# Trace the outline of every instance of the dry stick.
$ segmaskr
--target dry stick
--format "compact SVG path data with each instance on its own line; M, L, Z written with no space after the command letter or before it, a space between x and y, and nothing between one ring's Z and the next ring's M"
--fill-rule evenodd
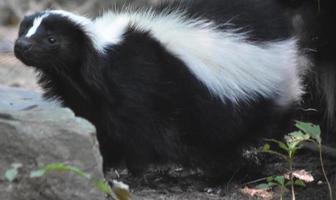
M290 173L289 171L289 176L291 183L291 188L292 200L295 200L296 199L295 195L294 186L293 171L293 159L290 155L288 162L289 160L289 169Z
M322 146L320 142L318 145L319 146L320 162L323 174L325 179L328 186L329 193L330 199L331 200L333 200L333 197L331 185L329 181L325 171L324 166L322 155Z
M246 182L241 185L248 185L256 183L267 180L267 177L262 177L264 178L261 178L247 182Z
M308 149L312 151L317 152L319 153L320 161L320 163L323 175L327 184L329 192L330 200L333 200L332 188L325 171L325 169L322 155L324 154L329 156L332 157L336 158L336 149L322 145L321 143L317 143L313 142L315 143L305 143L304 146L305 149Z

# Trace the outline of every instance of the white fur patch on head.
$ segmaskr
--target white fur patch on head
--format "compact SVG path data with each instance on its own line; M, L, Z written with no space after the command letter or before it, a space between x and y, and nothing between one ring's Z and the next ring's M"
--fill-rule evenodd
M63 10L46 10L43 15L39 16L35 18L32 26L28 31L26 35L26 37L30 37L35 34L41 24L43 20L52 15L59 15L65 17L66 17L71 21L76 24L83 26L84 28L88 27L92 24L91 20L85 17L80 16Z
M92 41L95 48L101 52L104 52L104 48L107 42L106 42L105 38L100 37L95 35L101 35L99 34L98 34L91 19L78 15L72 13L67 11L61 10L46 10L43 15L35 18L33 24L33 25L29 30L26 35L26 37L30 37L35 34L44 19L52 15L58 15L64 17L65 17L73 23L82 27L85 34L87 34Z
M98 20L92 21L91 19L71 13L66 11L60 10L51 10L50 13L56 14L67 17L68 19L77 24L82 26L84 31L92 41L94 46L99 52L104 53L107 45L111 44L115 44L121 42L121 37L125 30L128 24L128 21L122 18L115 18L112 22L110 19L108 24L103 20ZM109 18L113 18L113 16L105 16L104 19Z
M38 17L37 17L34 19L32 27L30 27L30 28L25 36L26 37L28 38L35 34L38 28L42 22L42 20L48 16L50 14L48 13L44 13L44 14Z

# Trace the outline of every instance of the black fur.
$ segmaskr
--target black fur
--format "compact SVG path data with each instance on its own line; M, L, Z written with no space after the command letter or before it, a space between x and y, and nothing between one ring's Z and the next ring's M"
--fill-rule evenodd
M187 16L191 18L201 17L203 19L207 19L217 23L215 24L224 24L229 21L232 27L222 26L223 29L232 28L239 28L241 32L248 32L249 34L248 40L255 42L275 41L285 39L292 36L293 32L291 22L288 17L284 13L280 3L276 0L232 0L222 0L224 1L216 0L212 1L196 0L184 0L183 3L177 1L173 4L169 2L162 4L157 10L159 11L176 10L176 7L181 8L187 12Z
M307 75L305 81L308 86L306 95L304 97L304 107L314 109L317 111L306 111L302 113L301 117L306 120L312 121L322 126L324 138L326 142L334 143L336 138L336 126L335 122L336 116L336 91L335 93L336 84L336 29L334 28L336 16L336 9L334 5L334 1L330 0L279 0L282 4L287 12L293 19L293 24L296 30L296 34L300 41L300 45L303 53L310 57L312 64L310 71Z
M105 55L96 51L91 41L83 32L81 27L70 22L66 18L51 15L42 22L42 28L31 39L35 41L31 53L23 51L16 44L15 53L25 64L35 67L40 74L39 82L46 91L45 96L49 98L58 98L78 115L86 118L96 125L105 169L124 163L134 173L140 172L150 164L166 163L173 162L217 172L232 169L240 164L241 151L244 146L264 137L276 137L290 121L290 107L278 107L272 99L258 98L253 101L236 104L228 101L224 104L220 99L210 94L207 88L196 79L183 62L167 51L163 45L157 41L147 32L142 32L131 27L127 31L121 44L109 46ZM186 1L186 4L179 3L188 13L190 17L202 16L220 23L232 18L234 25L251 31L250 41L263 42L284 39L291 35L289 23L280 11L276 2L251 0L246 1L213 0L209 1ZM18 42L27 31L25 27L32 23L32 16L22 21ZM51 33L57 40L57 44L49 45L46 40ZM168 9L174 9L175 3L170 6L165 5L165 13ZM157 12L163 11L162 7L157 7Z

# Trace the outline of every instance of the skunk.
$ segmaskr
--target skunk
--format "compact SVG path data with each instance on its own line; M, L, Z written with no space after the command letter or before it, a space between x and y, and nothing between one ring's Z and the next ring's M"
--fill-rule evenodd
M304 89L302 82L307 58L299 50L298 41L293 33L290 18L285 15L277 1L235 0L193 0L168 2L155 6L134 7L126 6L108 12L96 18L92 19L61 10L47 10L25 17L20 25L18 38L14 47L15 54L24 64L34 67L39 73L39 82L45 90L45 98L57 98L76 113L92 122L97 127L97 135L104 162L104 170L124 164L134 174L141 173L152 164L176 163L188 167L195 167L217 173L238 167L241 161L241 151L245 145L253 144L257 140L264 137L270 138L283 133L291 121L291 116L301 99Z

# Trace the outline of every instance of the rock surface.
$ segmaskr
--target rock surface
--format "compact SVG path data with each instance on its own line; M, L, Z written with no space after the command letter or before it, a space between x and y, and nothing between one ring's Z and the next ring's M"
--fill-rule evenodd
M78 118L68 109L58 107L56 102L51 103L43 101L39 93L30 92L25 90L6 87L0 87L0 199L3 200L40 200L44 199L55 200L96 200L105 199L103 195L87 181L76 175L68 173L51 173L40 178L29 178L29 172L36 169L40 166L56 162L62 162L79 168L96 178L102 178L102 160L98 148L94 127L84 119ZM22 166L16 179L11 183L5 180L4 175L13 163L20 163Z

